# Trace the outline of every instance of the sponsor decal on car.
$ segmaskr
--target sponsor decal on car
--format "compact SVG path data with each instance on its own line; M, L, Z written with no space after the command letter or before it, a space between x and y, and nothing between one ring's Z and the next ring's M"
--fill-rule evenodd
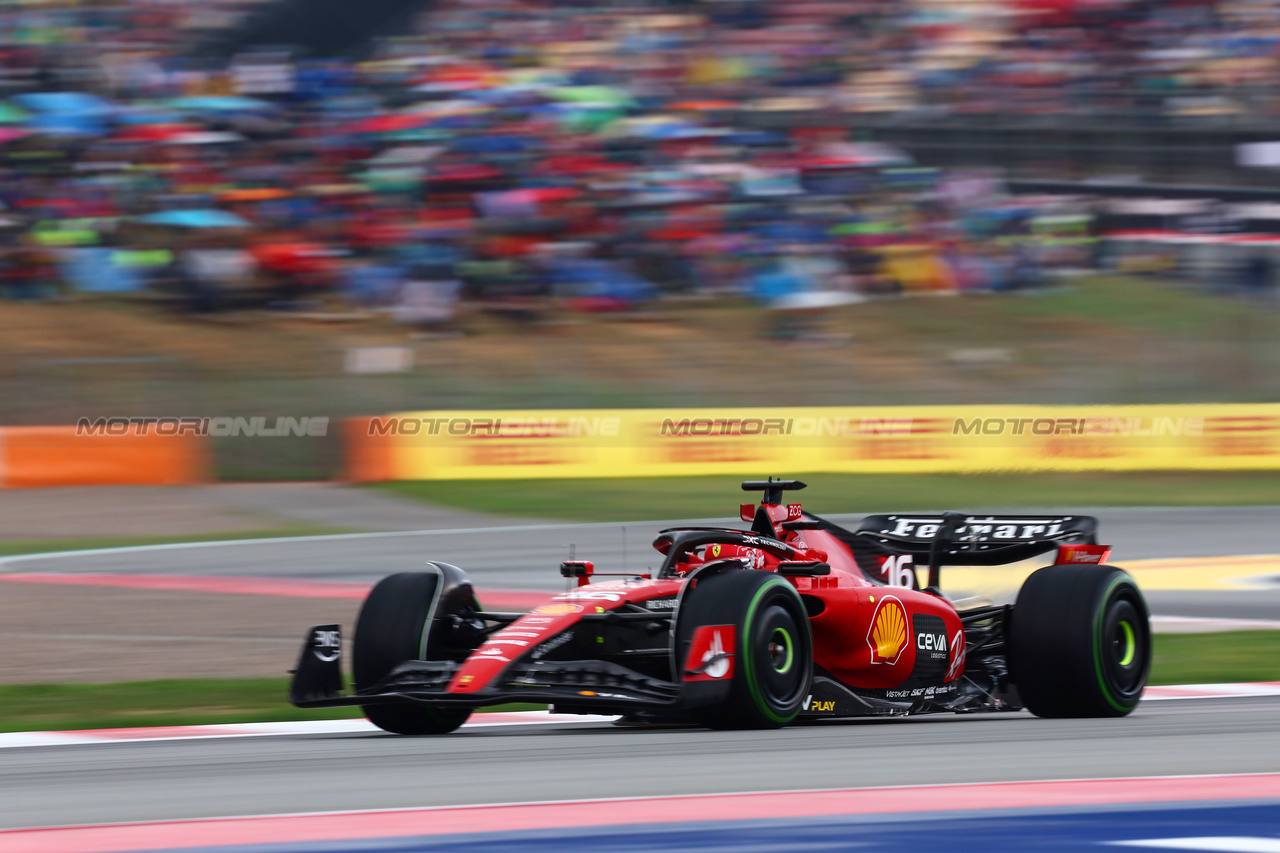
M995 516L984 518L969 517L952 535L956 541L984 542L989 540L1010 541L1048 539L1061 535L1070 519L1023 519ZM902 517L894 516L894 527L882 531L885 535L923 540L932 539L938 532L942 523L941 518Z
M706 560L719 559L731 559L736 558L750 563L753 568L762 568L766 561L766 553L758 548L729 544L713 544L706 549Z
M599 600L615 602L622 600L625 596L625 593L617 592L609 592L597 590L581 590L554 596L555 600Z
M478 659L485 660L505 662L510 662L510 658L505 657L502 649L497 647L487 646L478 650L476 654L482 656Z
M956 691L957 685L953 683L935 686L890 690L885 691L885 697L891 699L924 698L935 698L947 695Z
M951 641L951 653L950 664L944 682L954 681L963 672L966 653L965 635L962 628L956 631Z
M835 712L835 700L815 700L811 696L807 696L802 706L802 710L808 712Z
M941 616L925 613L917 613L912 615L911 621L913 641L916 649L915 659L909 683L933 685L944 682L949 660L948 648L947 625Z
M903 588L915 588L914 557L908 554L903 555L892 555L879 558L880 562L880 574L887 585Z
M1064 545L1059 547L1056 558L1056 564L1104 564L1109 558L1112 549L1108 546L1086 545L1076 544L1074 545Z
M672 610L676 608L677 604L677 599L673 597L669 598L659 598L646 600L643 604L648 610Z
M315 657L322 662L329 663L339 659L341 646L340 629L335 628L318 628L314 631L312 643L312 650Z
M907 614L902 602L895 596L889 595L881 598L873 614L867 638L872 664L881 664L896 665L908 644Z
M560 616L569 614L583 612L583 606L575 604L547 604L536 608L532 613L550 616Z
M916 639L916 646L918 650L930 653L931 657L945 657L948 647L946 635L941 633L918 633Z
M537 660L566 644L574 637L574 631L568 631L540 645L531 655L532 659Z
M736 646L736 630L734 625L722 625L718 626L701 626L695 630L685 664L685 681L717 680L731 677L734 669L734 650Z

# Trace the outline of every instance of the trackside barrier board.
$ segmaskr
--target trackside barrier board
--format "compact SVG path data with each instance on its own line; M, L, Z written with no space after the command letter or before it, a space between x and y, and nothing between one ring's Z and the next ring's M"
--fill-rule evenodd
M0 488L105 485L181 485L208 481L211 469L208 439L198 434L168 434L153 430L133 430L118 435L79 429L75 426L43 426L39 427L0 427Z
M824 472L831 473L948 473L1038 471L1216 470L1280 469L1280 404L1153 406L1015 406L454 411L405 412L350 421L344 426L348 479L426 479L573 478Z

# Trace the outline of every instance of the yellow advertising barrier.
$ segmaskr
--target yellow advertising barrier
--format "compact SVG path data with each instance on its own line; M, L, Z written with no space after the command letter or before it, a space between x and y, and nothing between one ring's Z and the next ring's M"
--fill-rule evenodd
M1013 406L652 409L411 412L353 421L347 426L349 479L459 479L572 478L823 472L840 473L950 473L1040 471L1208 470L1280 469L1280 404L1192 405L1159 406Z

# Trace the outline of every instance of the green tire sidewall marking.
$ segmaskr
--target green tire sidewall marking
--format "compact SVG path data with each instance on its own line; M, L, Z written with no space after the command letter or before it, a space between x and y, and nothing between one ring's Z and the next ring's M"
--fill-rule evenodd
M794 661L794 643L789 633L783 628L779 627L774 630L773 636L782 635L784 639L784 643L786 650L786 659L784 665L780 668L776 666L773 667L774 671L783 674L788 673Z
M1120 626L1125 636L1125 653L1120 663L1121 667L1126 667L1131 664L1136 654L1136 646L1134 630L1128 621L1121 621Z
M742 653L742 661L748 691L757 709L771 721L779 723L788 723L798 715L799 707L789 715L783 716L775 713L764 699L754 670L750 640L752 626L756 618L760 601L767 593L776 588L782 588L794 592L793 588L785 580L776 577L770 579L757 590L749 603L744 621L741 641Z
M1110 706L1118 711L1127 711L1132 707L1117 701L1107 683L1103 670L1102 655L1105 644L1103 636L1105 617L1107 609L1106 604L1109 600L1113 591L1119 586L1131 580L1127 573L1119 573L1110 582L1102 594L1099 608L1095 617L1095 622L1093 634L1093 654L1096 679L1103 697Z

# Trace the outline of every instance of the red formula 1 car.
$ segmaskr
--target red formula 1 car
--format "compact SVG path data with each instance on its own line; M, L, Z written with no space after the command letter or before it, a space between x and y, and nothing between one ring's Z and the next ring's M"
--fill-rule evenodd
M592 562L566 561L560 571L579 585L527 613L485 612L461 568L432 562L429 571L388 576L372 590L360 611L353 646L355 694L342 695L340 627L332 624L311 629L291 686L291 701L300 708L358 704L379 728L406 735L453 731L477 707L512 701L546 702L562 713L623 714L633 720L687 720L718 728L771 728L810 718L1028 709L1041 717L1121 716L1133 710L1143 692L1151 656L1148 609L1132 577L1105 562L1110 549L1095 543L1096 519L1080 516L871 515L850 531L783 501L783 492L804 488L803 482L770 480L744 483L743 490L764 492L762 503L740 507L749 529L693 527L662 530L653 545L665 558L657 573L597 583ZM1013 605L958 609L938 588L941 565L995 565L1024 560L1052 551L1057 560L1026 579ZM923 589L916 566L928 567Z

